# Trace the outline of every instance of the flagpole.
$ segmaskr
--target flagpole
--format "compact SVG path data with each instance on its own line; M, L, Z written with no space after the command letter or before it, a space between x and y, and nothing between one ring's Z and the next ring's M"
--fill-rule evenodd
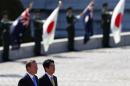
M58 7L61 7L62 5L62 0L59 0L58 3Z
M80 16L84 15L84 14L88 9L88 8L94 4L95 2L95 0L91 0L91 1L82 12L81 14L80 12Z
M31 10L33 6L34 2L34 0L30 0L30 2L28 6L29 9Z

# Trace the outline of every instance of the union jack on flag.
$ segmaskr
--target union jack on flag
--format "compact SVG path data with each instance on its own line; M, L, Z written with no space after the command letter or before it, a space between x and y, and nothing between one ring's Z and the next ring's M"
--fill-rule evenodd
M12 23L10 33L12 34L17 27L18 29L18 27L20 23L23 27L27 27L29 25L30 17L30 12L29 14L30 9L28 8L26 8L18 18Z
M21 39L23 35L23 33L25 29L23 29L29 25L30 17L30 12L29 14L30 8L26 8L22 13L12 24L10 28L11 42L12 47L17 46L17 48L16 49L20 47Z
M21 15L21 21L23 24L23 26L28 26L29 24L30 16L30 12L29 14L30 9L28 7Z

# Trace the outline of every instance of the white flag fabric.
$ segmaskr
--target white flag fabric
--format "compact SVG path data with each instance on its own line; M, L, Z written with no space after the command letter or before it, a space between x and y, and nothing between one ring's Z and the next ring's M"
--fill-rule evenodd
M113 12L111 20L111 29L113 34L114 40L116 44L120 42L121 38L120 34L121 32L122 24L122 20L124 13L125 4L125 0L120 0L116 6Z
M59 14L60 4L50 15L47 19L43 25L43 34L42 39L43 37L43 43L45 52L47 52L50 44L52 44L54 39L56 26L57 22L58 12Z

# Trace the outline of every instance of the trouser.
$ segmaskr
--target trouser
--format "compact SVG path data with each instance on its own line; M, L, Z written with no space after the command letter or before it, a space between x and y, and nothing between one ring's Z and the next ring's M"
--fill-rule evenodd
M4 45L3 47L2 60L5 61L9 61L9 45Z
M40 55L41 53L41 42L35 42L34 51L34 55Z
M109 41L110 37L109 36L110 32L110 28L109 28L105 26L104 25L103 31L103 35L102 46L105 47L109 47Z
M68 39L68 50L74 50L74 36L70 36Z

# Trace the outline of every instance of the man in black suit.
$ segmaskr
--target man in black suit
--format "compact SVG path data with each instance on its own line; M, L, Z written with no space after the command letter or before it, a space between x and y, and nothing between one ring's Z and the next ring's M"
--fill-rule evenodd
M66 19L67 23L67 27L68 39L68 50L70 51L74 51L75 49L74 48L74 44L75 30L75 24L74 23L76 18L75 17L73 13L73 11L72 7L68 7L70 8L67 8Z
M111 46L109 44L110 35L109 37L110 33L110 25L111 17L111 13L108 8L108 3L104 3L102 7L103 7L102 11L102 15L101 18L102 16L101 25L103 30L103 34L102 47L106 48Z
M54 60L48 59L43 62L43 66L45 71L45 73L39 80L39 86L58 86L57 79L57 77L53 75L55 71L55 67Z
M9 51L10 37L10 33L9 35L10 27L10 21L8 15L9 14L5 11L4 10L1 21L0 22L0 27L2 30L2 39L3 43L2 41L3 48L2 57L3 61L10 61L9 56Z
M18 85L19 86L38 86L38 79L36 75L34 74L36 74L38 69L37 64L35 60L30 60L32 61L27 62L26 67L27 73L23 78L19 80Z
M34 40L35 44L34 49L34 55L36 56L40 56L41 54L41 48L42 34L42 22L40 22L41 18L40 20L41 14L38 12L37 12L34 17L34 19L33 23L35 28L34 31Z

